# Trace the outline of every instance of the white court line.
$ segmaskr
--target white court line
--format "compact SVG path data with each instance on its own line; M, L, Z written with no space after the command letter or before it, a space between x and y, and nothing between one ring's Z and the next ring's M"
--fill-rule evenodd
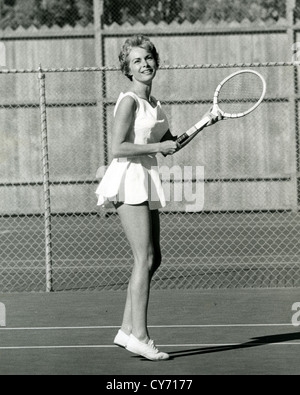
M281 327L291 326L296 327L291 323L280 323L260 324L217 324L181 325L150 325L149 328L204 328L225 327L229 327L227 328L234 327L278 327L283 326ZM23 331L55 330L82 330L105 329L117 329L121 326L80 326L74 327L70 326L66 327L16 327L8 328L6 327L0 328L0 331L20 331L25 330Z
M63 345L59 346L16 346L0 347L0 351L3 350L33 350L54 349L97 349L114 348L118 348L118 346L112 345ZM226 347L241 346L241 349L243 346L247 347L247 343L223 343L213 344L209 343L207 344L168 344L156 345L159 347L201 347L205 348L210 347ZM266 345L270 346L279 345L291 345L295 346L296 345L300 346L300 342L279 342L277 343L249 343L249 347L257 345L258 346ZM186 350L187 352L194 350Z
M110 345L63 345L61 346L16 346L0 347L0 350L24 350L43 349L78 349L97 348L115 348L118 346Z

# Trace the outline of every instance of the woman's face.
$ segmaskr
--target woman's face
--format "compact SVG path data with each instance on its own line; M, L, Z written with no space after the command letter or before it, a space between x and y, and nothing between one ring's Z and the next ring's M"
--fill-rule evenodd
M139 47L133 47L128 57L129 66L130 74L133 78L135 80L146 84L152 82L156 74L157 69L157 65L155 60L152 54L147 50L143 48Z

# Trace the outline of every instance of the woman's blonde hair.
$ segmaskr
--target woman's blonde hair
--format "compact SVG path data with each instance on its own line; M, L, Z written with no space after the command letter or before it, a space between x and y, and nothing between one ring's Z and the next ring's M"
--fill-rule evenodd
M121 51L119 55L119 59L122 73L126 76L132 81L132 76L130 75L130 71L128 59L129 54L134 47L138 47L143 48L151 53L156 63L157 67L159 67L159 55L154 44L150 40L149 38L142 35L136 35L126 40L122 47Z

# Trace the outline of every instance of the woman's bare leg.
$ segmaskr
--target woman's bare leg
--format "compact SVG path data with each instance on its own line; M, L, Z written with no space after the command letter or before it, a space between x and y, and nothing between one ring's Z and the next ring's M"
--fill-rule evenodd
M132 273L127 292L127 296L123 319L122 328L123 332L129 335L131 333L141 341L148 342L149 336L147 325L147 317L151 279L159 266L161 259L160 248L159 215L158 211L150 211L147 203L137 206L123 205L119 207L118 211L123 227L132 249L134 257L134 264Z

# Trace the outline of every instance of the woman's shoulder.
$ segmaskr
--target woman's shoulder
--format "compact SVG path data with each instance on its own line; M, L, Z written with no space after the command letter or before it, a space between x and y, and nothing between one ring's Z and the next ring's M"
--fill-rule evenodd
M121 93L119 97L119 99L123 100L121 99L125 98L130 98L135 101L138 102L139 97L133 92L132 91L128 91L123 93Z
M133 93L131 92L126 92L120 94L116 104L114 113L116 114L116 113L118 109L127 110L132 110L136 111L138 107L138 103Z

